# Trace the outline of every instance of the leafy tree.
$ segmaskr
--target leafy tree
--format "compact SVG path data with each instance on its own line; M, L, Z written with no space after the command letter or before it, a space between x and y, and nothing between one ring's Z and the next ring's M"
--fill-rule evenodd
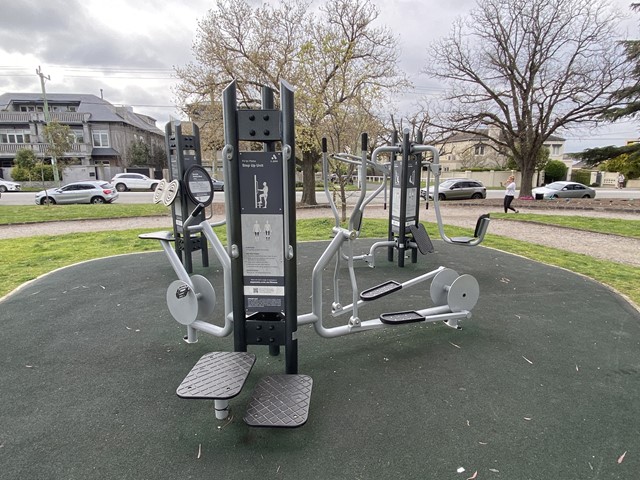
M150 147L146 143L141 140L137 139L130 143L127 154L129 161L129 165L141 166L145 166L150 164L151 156L151 151Z
M303 0L283 0L276 4L265 3L254 8L246 0L217 0L215 6L199 24L193 50L196 61L176 70L181 81L176 90L178 102L186 106L197 105L198 109L209 108L208 121L220 118L219 98L223 89L233 79L238 80L238 94L242 105L254 108L259 104L260 88L263 84L277 91L281 78L296 86L297 133L302 137L299 161L303 172L303 203L315 204L315 167L319 160L320 140L325 135L330 136L336 144L346 144L343 139L333 138L337 125L349 114L352 124L363 124L358 117L371 117L374 105L379 105L388 93L408 83L397 67L399 52L397 40L388 28L376 26L379 10L368 0L330 0L319 7L319 12L310 12L311 1ZM359 136L359 132L346 143L353 144ZM208 144L216 144L209 137Z
M67 160L64 154L72 150L72 135L71 128L67 125L60 124L57 120L53 120L44 126L44 133L47 140L46 152L51 158L52 164L56 165L56 172L53 172L53 179L57 181L61 176L61 171ZM46 169L41 172L44 181L45 172Z
M36 155L33 150L24 148L18 150L15 157L14 161L14 165L21 168L28 170L33 169L36 165L38 160Z
M447 90L441 104L435 106L432 122L433 127L461 132L472 132L492 140L511 155L522 173L521 197L530 195L532 180L539 151L550 135L574 125L594 123L605 112L620 102L611 95L625 82L629 69L621 45L615 41L619 19L604 0L479 0L477 8L465 19L456 20L451 35L432 45L432 61L425 71L447 82ZM498 130L499 135L489 135Z
M551 182L565 179L568 168L562 161L556 160L549 160L546 165L544 169L545 175L545 183L551 183Z
M640 155L623 154L606 161L600 165L601 169L608 172L620 172L624 174L626 178L631 178L631 179L640 177Z
M606 171L623 172L627 178L640 178L640 142L623 146L610 146L588 149L573 156L580 159L589 166L595 166L605 162L602 166ZM614 121L628 117L636 118L640 110L640 40L626 40L622 42L631 71L630 75L632 82L613 93L613 98L618 100L621 104L605 111L604 118ZM632 3L631 8L636 12L640 11L640 3Z

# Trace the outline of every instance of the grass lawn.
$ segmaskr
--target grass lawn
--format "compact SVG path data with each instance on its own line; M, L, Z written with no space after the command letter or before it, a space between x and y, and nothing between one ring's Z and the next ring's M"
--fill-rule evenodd
M513 221L529 222L547 225L558 226L578 230L599 233L612 234L635 238L640 238L640 220L635 220L579 216L547 215L540 214L522 213L515 217L511 214L497 213L491 213L492 218Z
M160 250L158 243L138 239L137 234L152 231L142 229L115 232L79 233L56 236L39 236L24 238L0 240L0 257L3 261L3 268L0 272L0 298L23 283L55 269L82 261L114 255L137 252ZM640 269L627 265L599 260L592 257L488 234L483 245L519 255L548 264L558 266L592 278L616 289L635 303L640 305ZM333 218L298 220L297 241L327 240L333 224ZM361 237L386 238L387 222L383 219L370 219L365 222ZM471 230L447 226L448 235L470 235ZM222 243L226 242L224 226L216 229ZM97 212L96 208L109 208L115 205L91 205L86 207ZM122 205L132 212L148 206ZM436 231L436 225L426 223L428 231ZM123 209L120 216L128 216ZM38 211L44 208L34 206ZM573 217L560 217L567 220Z
M170 210L163 205L149 204L116 204L76 205L37 205L0 205L0 225L54 221L115 218L162 215L170 215Z

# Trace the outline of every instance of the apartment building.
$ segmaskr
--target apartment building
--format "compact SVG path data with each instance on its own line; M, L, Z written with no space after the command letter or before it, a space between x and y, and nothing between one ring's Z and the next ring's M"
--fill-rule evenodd
M130 145L137 141L145 143L152 149L164 149L164 132L156 127L154 118L134 112L131 107L114 105L97 96L89 94L48 94L47 99L50 118L70 127L73 142L71 151L65 153L64 158L73 159L73 166L65 177L66 182L78 179L109 179L132 164L128 154ZM39 158L46 158L47 146L44 136L45 114L43 97L41 93L5 93L0 96L0 166L6 178L10 177L10 171L17 151L25 148L33 150Z

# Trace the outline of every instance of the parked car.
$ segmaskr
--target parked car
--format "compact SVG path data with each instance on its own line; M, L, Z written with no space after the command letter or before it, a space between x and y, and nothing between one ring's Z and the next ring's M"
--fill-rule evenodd
M541 194L544 199L565 198L595 198L596 192L594 189L579 183L567 181L558 181L545 186L532 189L532 195L538 199Z
M54 204L66 204L87 203L96 204L111 203L117 199L119 195L112 185L105 181L86 181L70 183L60 188L54 188L41 191L35 194L35 203L41 205L49 203Z
M476 180L464 179L449 179L439 184L438 189L438 199L441 200L464 199L482 199L486 198L486 189L482 183ZM427 194L431 200L433 197L433 188L426 187L428 188L422 188L420 194L423 199L427 199Z
M216 177L213 177L211 178L213 186L213 191L224 191L224 182L215 178Z
M122 192L130 190L149 190L154 191L158 185L159 181L142 174L136 173L119 173L112 178L110 182L115 187L118 192Z
M0 193L9 192L7 191L12 191L16 192L21 190L21 184L16 182L4 180L5 179L0 179Z

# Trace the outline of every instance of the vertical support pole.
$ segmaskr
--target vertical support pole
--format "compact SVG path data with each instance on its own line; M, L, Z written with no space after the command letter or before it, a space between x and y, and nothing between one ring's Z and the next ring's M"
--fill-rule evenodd
M388 205L389 205L388 237L388 241L393 241L395 238L392 225L393 209L394 202L393 198L394 194L395 168L396 154L391 152L390 159L390 172L391 174ZM394 262L394 247L388 247L387 252L387 258L389 262ZM398 141L398 132L394 130L392 137L392 145L397 145Z
M417 183L414 194L416 198L414 216L415 214L415 224L417 225L420 221L419 215L420 207L420 195L422 172L422 153L420 152L416 154L417 169L416 180L417 178ZM412 248L411 263L417 263L418 251L416 247ZM416 144L422 144L423 140L423 134L419 129L416 133Z
M274 93L272 89L264 85L261 90L261 106L263 110L268 110L274 109ZM263 151L267 152L271 152L275 151L275 142L271 141L264 141L263 144ZM280 351L280 345L269 344L269 351L270 355L275 356L279 355Z
M291 149L290 159L282 159L287 163L286 167L288 172L288 184L284 186L291 193L288 197L288 203L283 207L289 211L288 223L285 227L289 232L289 243L293 250L292 258L285 257L285 324L286 374L298 374L297 312L297 257L295 177L295 136L294 113L294 93L292 87L284 81L280 82L280 95L282 115L282 146L288 145Z
M398 267L404 267L404 254L406 247L406 229L407 207L407 194L409 171L408 165L411 146L410 147L409 128L403 129L402 150L401 180L400 193L400 211L399 215L400 219L398 246Z
M241 352L247 352L245 306L243 277L241 219L240 198L240 190L236 188L226 188L227 209L229 213L228 217L228 246L231 263L233 300L232 305L234 328L234 351ZM229 186L234 185L239 185L239 144L237 110L236 82L232 81L223 92L223 117L225 144L232 147L229 157L222 159L225 163L224 167L228 173Z

